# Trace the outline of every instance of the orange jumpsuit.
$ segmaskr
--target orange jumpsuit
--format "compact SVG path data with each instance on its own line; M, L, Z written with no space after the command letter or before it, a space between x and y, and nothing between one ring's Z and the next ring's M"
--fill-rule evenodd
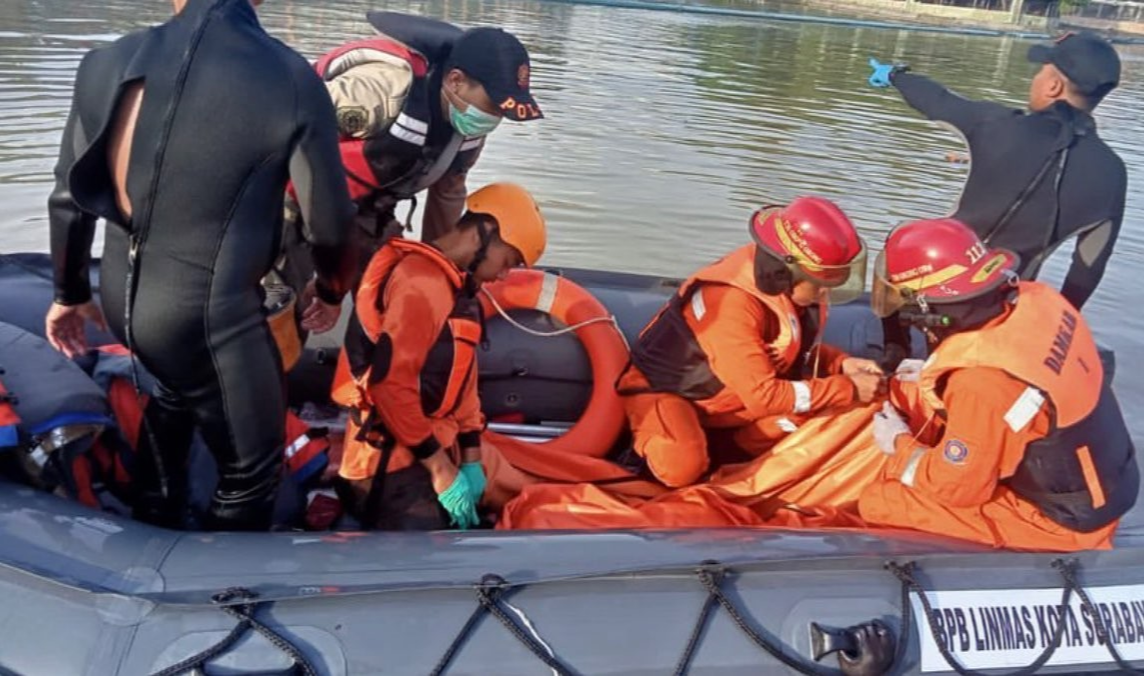
M818 348L818 372L828 376L796 381L790 374L805 344L800 333L802 308L798 308L786 297L768 297L755 289L752 262L755 245L748 245L696 274L680 288L684 302L678 306L670 305L652 323L666 313L679 312L721 388L714 396L700 399L688 398L678 393L653 390L646 375L634 363L617 382L634 436L635 448L658 479L671 488L692 484L704 474L710 462L705 428L732 428L735 446L757 455L795 429L806 416L831 407L847 405L854 400L855 390L848 377L839 374L846 354L825 344ZM816 360L813 350L808 363Z
M446 323L454 311L464 274L437 251L427 246L399 240L397 246L408 250L388 272L388 277L377 286L367 284L365 278L356 299L355 310L362 325L373 324L369 329L388 338L389 350L375 349L366 375L349 379L350 363L346 350L342 350L335 386L336 399L341 403L372 408L396 442L387 470L393 472L409 466L416 457L427 457L438 449L451 447L462 432L479 433L485 426L477 394L475 365L471 358L462 373L445 374L447 378L460 379L454 402L445 403L446 411L427 411L422 401L423 369L431 349L450 328ZM353 440L360 428L351 420L340 471L342 477L353 480L369 478L377 471L380 454L374 446ZM372 321L361 321L363 313L376 314ZM377 312L379 291L384 312Z
M1008 371L1033 372L1018 364L1024 352L1035 367L1043 358L1043 344L1053 340L1061 309L1054 306L1056 292L1023 283L1019 304L1028 310L1022 313L1013 310L974 331L946 339L925 366L918 382L896 383L892 390L892 403L904 413L913 435L901 434L895 441L895 451L880 480L867 487L858 500L861 517L872 525L910 528L1013 549L1068 551L1110 548L1117 520L1087 533L1071 529L1047 517L1037 505L1021 496L1008 484L1025 458L1030 444L1045 438L1054 428L1053 412L1062 416L1074 405L1062 400L1055 410L1052 384L1050 397ZM1063 368L1067 380L1062 386L1096 402L1094 386L1100 386L1102 373L1087 329L1072 336L1071 357L1079 353L1089 366L1076 375ZM1078 465L1098 507L1107 500L1092 461ZM1012 321L1002 338L1026 337L1007 354L990 338ZM928 378L928 372L943 368L944 362L950 365L942 376ZM1090 459L1090 447L1082 447L1077 452ZM1095 438L1090 445L1103 443Z

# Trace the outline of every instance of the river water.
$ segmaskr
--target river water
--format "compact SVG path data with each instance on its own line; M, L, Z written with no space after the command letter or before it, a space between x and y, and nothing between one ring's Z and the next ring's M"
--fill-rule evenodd
M466 25L500 25L518 35L532 52L534 92L547 117L539 123L501 125L472 175L472 186L503 179L521 181L536 194L551 227L544 263L682 276L744 242L747 216L761 204L813 192L834 198L859 226L875 252L889 227L904 219L949 213L958 195L967 166L949 161L948 153L962 151L960 139L917 115L892 91L868 88L868 56L906 62L964 95L1022 106L1033 67L1024 57L1030 42L1014 39L622 9L531 0L387 1L385 9L416 12ZM114 0L92 4L70 0L3 0L0 15L0 251L47 250L46 201L75 69L84 51L165 18L171 9L167 0ZM1122 84L1096 112L1100 133L1128 165L1129 192L1123 229L1105 279L1084 312L1102 344L1117 351L1117 393L1140 452L1142 445L1143 337L1142 64L1141 47L1122 48ZM311 58L346 40L373 34L364 13L384 5L360 0L268 0L259 14L270 32ZM1043 278L1057 284L1069 264L1069 247L1049 260ZM1141 506L1124 524L1126 531L1141 533Z

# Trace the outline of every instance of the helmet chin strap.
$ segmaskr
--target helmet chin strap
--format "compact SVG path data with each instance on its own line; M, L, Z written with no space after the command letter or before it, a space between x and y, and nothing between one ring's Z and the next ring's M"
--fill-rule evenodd
M478 287L475 277L477 270L487 257L488 248L492 241L493 237L491 228L488 228L484 219L476 226L479 237L479 246L466 270L467 274L466 283L466 291L472 296L476 295Z
M963 302L937 305L927 302L925 298L919 298L916 303L918 309L906 308L900 313L900 321L920 329L936 343L957 332L977 327L1000 315L1004 310L1004 299L1013 292L1009 287L1001 287L998 292Z
M830 301L830 292L826 289L821 289L818 301L819 318L818 323L818 330L813 348L815 352L815 357L812 368L812 378L817 378L819 375L821 349L826 329L826 324L829 313Z
M486 226L486 222L483 220L476 226L478 232L480 244L472 260L467 269L470 274L475 274L477 269L486 260L488 248L492 241L492 230Z
M921 307L917 311L908 309L904 310L900 313L900 321L905 324L909 324L921 329L948 328L953 328L957 325L955 318L947 314L935 313Z
M912 326L920 330L927 338L929 343L936 345L952 333L956 323L954 317L944 313L932 312L930 304L923 298L918 298L913 307L909 305L899 313L900 323L907 326Z

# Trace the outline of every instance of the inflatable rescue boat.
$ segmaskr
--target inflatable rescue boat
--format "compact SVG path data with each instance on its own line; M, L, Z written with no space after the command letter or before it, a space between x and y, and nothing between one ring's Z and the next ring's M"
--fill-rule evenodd
M0 477L0 674L656 674L1005 673L1031 665L1024 673L1141 672L1145 641L1140 501L1112 550L1061 554L1006 552L914 532L833 528L698 528L572 531L486 530L407 533L341 530L258 533L204 533L160 529ZM624 446L622 414L609 394L610 379L630 342L678 284L677 280L585 270L551 269L489 299L488 346L479 355L482 402L493 431L532 443L539 456L592 451L615 459ZM0 255L0 340L1 396L18 403L20 438L63 447L65 429L108 424L106 394L80 366L51 349L43 338L43 315L51 300L51 266L46 254ZM881 325L863 303L833 308L825 340L859 356L881 355ZM324 400L336 353L336 336L314 336L291 375L292 404ZM111 337L92 330L90 344L110 344Z

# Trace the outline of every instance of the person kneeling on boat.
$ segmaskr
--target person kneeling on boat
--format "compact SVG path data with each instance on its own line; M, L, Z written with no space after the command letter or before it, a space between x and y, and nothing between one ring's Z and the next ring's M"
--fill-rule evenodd
M740 248L690 277L643 331L632 351L631 362L617 383L634 436L635 449L659 480L672 488L694 483L705 473L710 463L705 428L732 428L736 447L756 455L796 428L805 416L857 401L870 402L882 386L883 373L873 361L852 357L819 341L830 301L845 302L861 294L865 280L866 248L848 217L833 203L820 197L800 197L785 207L766 207L752 215L749 228L755 243Z
M333 392L335 401L352 409L340 471L343 502L364 527L403 530L438 529L453 525L463 529L478 525L477 506L487 485L480 442L484 423L477 392L475 352L482 335L482 313L474 294L481 283L503 278L512 267L535 265L546 245L545 221L530 193L514 184L496 182L471 194L457 228L428 244L392 238L371 259L356 295L355 309L339 359Z
M874 419L874 437L880 449L891 457L880 480L865 489L858 504L862 518L871 524L918 529L1006 548L1067 551L1109 547L1119 517L1134 505L1140 481L1131 439L1104 374L1090 330L1080 313L1059 293L1039 282L1017 282L1018 255L1003 249L988 249L969 227L951 218L906 223L892 231L878 259L871 306L882 317L898 311L926 334L933 350L927 361L905 360L891 385L892 399Z

